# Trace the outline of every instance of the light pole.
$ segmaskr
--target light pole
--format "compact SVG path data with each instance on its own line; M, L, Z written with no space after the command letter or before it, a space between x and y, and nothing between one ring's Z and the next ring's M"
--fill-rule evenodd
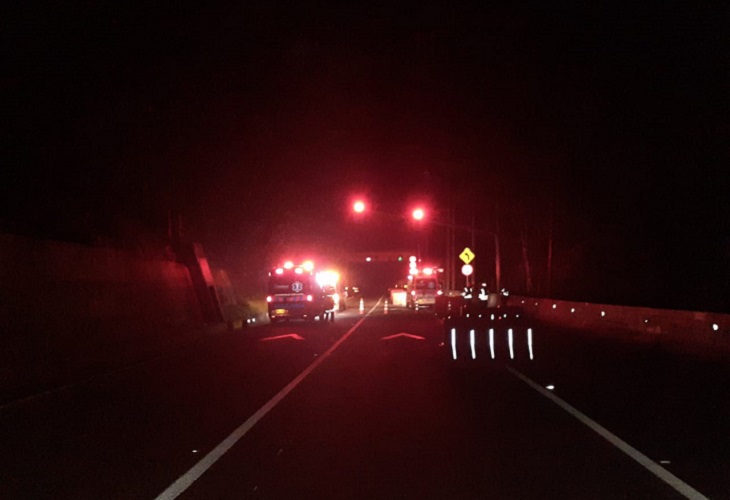
M449 221L445 222L428 219L430 223L448 228L447 229L447 266L447 278L449 278L448 286L452 287L456 284L454 262L457 255L455 244L455 236L456 230L468 231L471 235L472 250L474 250L476 239L475 237L478 232L492 237L494 242L495 260L495 286L497 291L501 289L501 263L499 239L498 233L499 231L498 225L496 232L476 228L476 221L473 217L471 227L457 224L455 222L455 210L449 209ZM472 274L472 281L474 275Z
M456 211L452 206L448 211L448 222L440 221L430 218L428 210L422 206L415 206L410 210L409 217L386 213L378 211L377 213L395 218L409 219L419 227L427 223L447 228L446 241L446 269L447 288L454 289L456 282L455 269L457 256L455 235L457 230L468 231L471 235L471 249L474 250L476 246L476 234L481 233L492 237L494 242L495 262L494 266L496 291L501 290L501 261L499 239L499 227L497 219L496 232L476 228L476 217L472 217L471 226L467 226L456 224ZM357 217L361 217L368 212L372 211L367 202L361 199L356 199L352 205L352 209ZM417 242L418 258L421 258L420 238ZM471 277L472 283L475 278L473 273Z

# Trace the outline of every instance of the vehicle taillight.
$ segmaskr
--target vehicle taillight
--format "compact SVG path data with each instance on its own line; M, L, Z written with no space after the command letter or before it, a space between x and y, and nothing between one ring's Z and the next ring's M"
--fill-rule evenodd
M308 294L306 298L308 302L312 302L313 301L313 297L311 294L309 296Z
M268 302L266 303L271 303L273 299L272 296L267 296L266 301Z

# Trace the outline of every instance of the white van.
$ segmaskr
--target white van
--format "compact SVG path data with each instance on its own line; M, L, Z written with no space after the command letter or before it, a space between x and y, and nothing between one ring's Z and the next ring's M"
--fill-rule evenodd
M436 297L443 294L443 292L436 276L424 275L425 276L416 275L409 287L408 306L416 310L427 307L434 308L436 301Z

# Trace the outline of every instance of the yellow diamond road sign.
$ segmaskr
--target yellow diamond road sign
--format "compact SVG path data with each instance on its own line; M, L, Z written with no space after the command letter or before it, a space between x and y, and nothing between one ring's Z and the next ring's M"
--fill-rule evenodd
M467 246L461 253L459 256L462 261L466 264L469 264L475 257L475 255Z

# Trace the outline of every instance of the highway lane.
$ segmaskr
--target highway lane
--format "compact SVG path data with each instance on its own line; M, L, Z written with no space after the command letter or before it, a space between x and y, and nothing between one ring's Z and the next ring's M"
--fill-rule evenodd
M389 315L373 317L323 365L233 449L187 490L182 498L474 498L681 498L680 494L532 389L506 369L512 362L487 360L483 365L452 364L437 321L432 316L391 309ZM405 332L424 339L403 336L386 338Z
M28 399L0 408L0 439L3 451L0 455L0 498L153 498L184 470L193 465L205 450L211 448L296 376L359 319L356 312L352 317L332 323L267 325L216 335L152 361L40 397ZM290 337L279 340L263 341L268 337L287 335L295 332L307 340L296 340Z
M533 361L515 334L515 360L510 360L505 332L496 334L496 360L486 356L453 362L439 321L430 314L391 308L385 315L381 304L354 331L352 327L366 315L351 309L333 324L292 323L225 333L194 347L71 390L0 409L0 429L4 452L0 458L0 498L155 498L168 488L349 332L349 336L192 484L181 493L183 498L682 498L681 494L514 374L522 374L564 400L709 498L729 498L728 364L692 358L646 345L535 326Z

